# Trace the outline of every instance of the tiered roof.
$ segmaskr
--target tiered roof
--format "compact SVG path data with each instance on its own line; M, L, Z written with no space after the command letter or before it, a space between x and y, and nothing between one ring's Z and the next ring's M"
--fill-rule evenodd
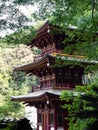
M86 57L80 57L69 55L63 54L59 55L57 54L53 55L49 54L47 54L45 55L39 59L31 63L24 65L16 67L14 67L14 71L22 71L27 73L31 73L35 70L39 68L39 69L47 66L47 62L48 63L50 64L54 62L55 58L55 57L60 58L65 61L77 61L82 63L83 64L98 64L98 61L89 61L84 58ZM11 97L13 101L24 101L24 102L29 104L29 105L33 104L33 105L37 103L39 101L47 101L48 99L53 97L55 99L59 99L59 97L62 93L62 90L50 89L49 90L45 90L35 91L31 93L25 95L17 96L13 96ZM50 22L46 22L38 31L37 29L37 34L36 36L29 45L31 46L31 47L36 45L37 46L41 46L39 41L41 40L41 44L43 39L44 37L44 41L47 36L48 40L54 40L51 34L50 33L50 29L54 29L55 27L52 26L48 23ZM46 42L48 42L47 40L46 38Z

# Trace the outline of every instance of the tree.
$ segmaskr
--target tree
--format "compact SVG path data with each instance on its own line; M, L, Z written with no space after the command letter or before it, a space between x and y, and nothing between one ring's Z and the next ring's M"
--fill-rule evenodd
M23 110L24 106L23 105L16 102L12 102L10 96L15 95L20 95L26 93L32 89L31 87L32 87L31 81L33 80L33 77L27 76L25 74L21 73L14 73L13 70L13 66L19 65L24 63L28 63L32 61L34 55L33 55L31 50L27 46L23 45L18 46L20 47L12 48L0 48L0 81L0 118L11 117L19 117L23 116L24 111ZM17 116L16 114L17 112Z
M72 25L78 22L77 19L83 16L84 16L85 19L87 17L85 16L91 15L91 19L92 18L90 22L92 22L94 25L96 22L96 17L97 9L98 9L97 7L98 1L96 0L89 1L89 0L84 1L80 0L75 0L77 1L71 0L72 1L68 0L57 0L59 1L53 0L44 0L46 1L36 0L38 1L31 0L25 1L27 0L14 0L10 2L8 3L10 4L6 4L8 1L7 0L5 1L2 0L2 4L1 9L7 6L7 5L11 5L12 3L13 7L16 7L22 5L32 5L37 4L38 6L38 11L37 15L38 15L40 19L46 19L50 17L51 18L53 18L54 24L56 24L60 26L60 25L64 27L67 23L68 25L70 24ZM11 6L8 6L8 10L9 8ZM13 11L14 12L15 12L14 8ZM2 11L1 12L2 14ZM85 21L86 23L86 20Z
M35 35L36 34L35 31L34 27L30 27L32 26L28 27L25 27L25 29L21 29L20 27L19 31L17 31L11 34L6 36L6 37L0 39L0 45L3 49L4 48L10 47L11 48L16 46L20 44L26 44L30 42L31 42L32 39Z
M65 31L69 36L70 37L66 40L74 40L77 34L77 46L79 47L76 47L76 45L66 47L65 52L66 53L71 54L73 49L74 50L80 54L85 50L86 52L88 51L87 55L88 53L87 57L91 58L95 58L98 59L97 54L98 56L97 52L98 52L96 48L98 39L97 36L96 31L97 33L98 14L98 0L91 0L93 1L85 0L87 1L81 0L57 0L59 1L55 0L27 0L29 1L23 0L13 0L9 2L7 1L9 0L4 1L2 0L1 7L0 5L1 10L1 14L5 14L5 8L7 8L9 13L14 17L11 17L12 21L11 19L9 22L7 18L4 19L4 17L0 23L3 30L5 28L10 28L16 30L16 28L21 29L23 24L26 19L20 20L18 20L19 22L19 27L16 22L13 22L16 24L15 27L13 23L10 23L14 20L16 21L17 21L17 19L20 18L17 14L20 14L16 12L18 12L20 7L21 7L21 5L27 6L28 5L32 5L32 6L36 4L38 8L36 12L31 15L37 19L35 20L41 19L39 20L44 20L49 19L52 23L53 25L58 26L61 28L61 32L63 29L63 31L69 28L70 27L72 28L73 26L78 28L71 32ZM8 38L7 42L11 43L10 42L11 37L8 37ZM20 38L21 40L21 34L18 38L18 42ZM7 24L5 25L4 23L9 23L9 25ZM87 48L90 48L89 52ZM13 9L13 11L9 11L12 9ZM15 36L16 38L14 39L17 39L17 36ZM81 41L82 38L82 43L81 45ZM17 9L18 11L14 11ZM16 42L17 40L13 40ZM21 13L20 17L22 15ZM31 40L30 38L29 42ZM15 13L15 18L14 16ZM81 51L80 49L81 47Z
M7 31L8 35L10 31L11 32L18 30L23 29L23 27L27 27L28 25L27 26L28 21L30 24L31 20L23 14L20 10L20 6L24 4L25 3L26 5L29 4L30 1L28 0L28 2L27 2L24 0L20 1L22 0L9 0L11 1L7 0L1 0L0 5L0 31L1 29L3 33L6 33ZM2 36L2 33L1 34Z
M69 37L63 41L63 45L66 41L77 43L78 44L73 44L72 46L68 46L66 47L64 52L70 54L74 49L74 52L78 52L76 53L80 55L82 54L83 56L85 51L86 56L93 59L98 59L97 55L98 55L96 48L97 44L98 38L96 35L97 30L97 26L98 20L97 22L98 16L98 1L92 0L93 1L85 0L87 1L81 0L57 0L59 1L53 0L46 0L46 2L40 0L39 9L35 16L40 19L44 20L48 18L49 18L53 25L60 27L61 31L65 31L65 32ZM67 30L69 28L74 28L73 31ZM75 42L74 40L75 38ZM88 49L89 47L89 51Z
M68 129L72 130L72 126L74 128L73 130L77 128L77 126L81 128L79 124L79 122L82 122L82 126L83 125L81 130L86 127L88 128L85 130L91 130L93 127L93 130L97 130L98 116L98 84L94 83L92 84L87 86L87 87L85 86L81 87L83 86L79 86L73 91L75 92L67 93L69 92L64 92L62 96L61 97L62 99L68 101L66 102L70 102L69 104L67 103L63 106L64 108L68 109L69 116L68 117L70 124L70 128ZM65 96L66 95L68 96Z

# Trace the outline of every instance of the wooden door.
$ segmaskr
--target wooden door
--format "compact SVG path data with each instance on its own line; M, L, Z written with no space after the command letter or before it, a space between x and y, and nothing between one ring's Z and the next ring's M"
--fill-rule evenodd
M43 127L42 125L43 129L41 130L49 130L49 117L48 113L44 112L43 115Z

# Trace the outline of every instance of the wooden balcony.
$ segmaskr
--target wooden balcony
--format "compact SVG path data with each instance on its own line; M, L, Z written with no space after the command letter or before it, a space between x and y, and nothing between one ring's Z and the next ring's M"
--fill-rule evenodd
M53 55L57 53L58 55L61 51L57 49L53 46L54 47L48 47L41 50L41 54L39 55L34 56L34 61L41 59L45 54L48 54Z
M75 86L74 85L66 84L60 84L52 83L49 85L45 83L44 84L36 86L32 86L32 91L43 90L49 89L53 88L51 89L56 89L69 90L74 88Z

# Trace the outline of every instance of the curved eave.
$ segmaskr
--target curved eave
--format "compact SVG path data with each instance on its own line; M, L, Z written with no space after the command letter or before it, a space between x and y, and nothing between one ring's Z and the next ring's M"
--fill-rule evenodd
M47 31L50 25L49 26L49 21L46 21L40 28L36 30L36 35L31 42L31 43L28 44L28 47L30 44L31 47L35 45L34 44L37 40L38 39L43 38L41 37L46 37L44 36L49 34L48 31Z
M24 71L25 72L29 70L37 68L42 65L48 63L46 62L50 62L48 61L55 58L54 57L50 55L45 55L45 56L38 60L34 62L24 65L16 67L14 67L14 71Z
M50 55L46 54L48 55L46 55L40 59L34 62L24 65L16 67L14 67L14 71L20 71L29 72L27 71L32 70L38 68L43 67L49 62L52 60L56 59L55 58L54 56ZM98 61L94 61L92 60L90 61L86 59L77 58L73 57L74 58L70 57L60 56L61 57L57 56L58 60L60 58L65 61L70 61L74 62L72 61L80 62L82 64L98 64Z
M38 30L37 28L37 34L42 34L40 33L44 32L48 29L52 27L52 26L49 22L48 20L45 22L44 23Z
M31 42L32 43L30 43L27 45L32 47L36 45L34 44L39 40L48 36L54 39L53 40L55 39L52 37L52 30L54 30L58 28L49 23L49 21L47 21L37 30L36 31L36 35Z
M51 89L47 90L42 90L33 92L26 95L16 96L12 96L11 99L13 101L27 102L31 101L34 102L45 100L46 100L53 97L55 100L55 98L59 98L62 93L63 90L56 90Z

